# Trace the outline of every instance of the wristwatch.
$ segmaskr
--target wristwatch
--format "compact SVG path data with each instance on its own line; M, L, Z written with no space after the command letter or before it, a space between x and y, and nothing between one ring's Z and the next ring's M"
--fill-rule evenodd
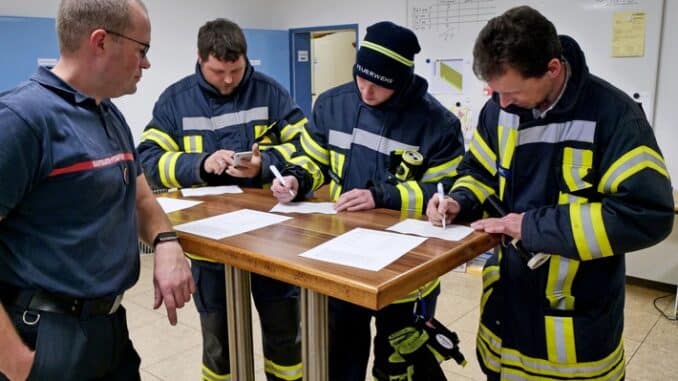
M175 231L167 231L165 232L161 232L156 235L153 241L153 246L154 248L159 244L163 242L172 241L178 241L178 237Z

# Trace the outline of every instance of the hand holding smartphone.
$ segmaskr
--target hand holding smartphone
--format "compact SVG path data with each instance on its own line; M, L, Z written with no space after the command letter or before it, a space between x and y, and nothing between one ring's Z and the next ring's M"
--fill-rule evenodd
M237 167L241 165L241 161L244 160L250 160L252 156L252 151L244 151L242 152L236 152L234 155L234 166Z

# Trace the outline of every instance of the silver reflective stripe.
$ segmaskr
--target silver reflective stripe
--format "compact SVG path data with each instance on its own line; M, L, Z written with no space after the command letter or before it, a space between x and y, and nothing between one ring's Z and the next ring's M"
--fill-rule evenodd
M623 351L619 350L613 352L614 356L605 359L594 365L585 366L586 363L568 364L551 364L542 360L536 359L534 361L524 356L520 356L517 351L511 350L502 350L502 363L512 362L521 364L523 369L534 372L547 373L562 373L573 376L590 373L599 373L610 368L619 361L620 357L623 356Z
M400 149L418 151L420 147L407 144L391 139L360 129L354 129L354 134L353 143L364 146L368 148L386 155L389 155L393 150Z
M417 206L416 197L416 190L413 188L412 181L407 181L400 184L399 185L403 187L407 192L408 201L407 205L409 205L409 206L408 210L416 210ZM402 201L401 204L402 206Z
M559 257L557 281L556 279L554 286L553 295L558 295L559 297L558 301L554 308L560 310L567 310L566 298L563 292L565 286L565 282L568 276L571 260L564 257Z
M184 130L211 130L213 131L221 128L243 124L258 120L268 120L269 115L267 106L263 106L232 113L227 113L209 118L205 117L184 117L182 120Z
M502 125L506 127L514 129L518 128L520 119L518 115L509 113L503 110L501 110L498 119L498 125Z
M590 204L581 204L581 220L582 228L584 232L586 239L586 243L593 258L602 258L602 251L598 243L598 242L593 225L593 219L591 213L591 209Z
M583 150L577 149L572 149L573 155L573 164L570 168L570 172L572 180L576 183L576 189L582 189L587 187L587 185L580 174L580 167L584 166Z
M554 339L556 346L557 362L563 364L568 362L567 359L565 337L564 319L557 317L552 317L554 324Z
M334 130L329 130L328 143L329 144L339 148L346 149L350 149L352 139L352 135L350 134Z
M497 170L496 165L497 165L496 160L492 158L483 150L482 146L478 143L476 139L472 139L470 144L474 149L475 153L476 153L482 157L484 163L489 165L491 169L492 174L494 175L495 174Z
M665 164L664 162L649 154L643 152L639 154L635 155L630 159L624 162L624 164L615 169L613 173L609 176L607 181L604 186L604 191L607 193L611 192L612 185L619 177L622 173L634 166L639 164L644 161L648 161L655 164L661 168L665 168Z
M554 123L541 126L532 127L519 131L518 141L517 146L534 143L558 143L568 141L576 141L580 142L593 143L596 127L596 123L592 121L575 120L562 123Z

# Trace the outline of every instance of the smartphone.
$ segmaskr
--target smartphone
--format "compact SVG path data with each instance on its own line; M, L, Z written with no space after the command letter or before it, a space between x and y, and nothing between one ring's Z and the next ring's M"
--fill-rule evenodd
M238 152L234 154L234 166L238 167L241 163L241 160L250 160L252 156L252 151L246 151L242 152Z

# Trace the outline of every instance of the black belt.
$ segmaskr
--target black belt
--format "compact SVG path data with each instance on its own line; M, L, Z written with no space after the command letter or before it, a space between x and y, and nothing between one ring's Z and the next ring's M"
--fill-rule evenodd
M82 317L101 315L109 315L115 313L119 307L122 300L123 294L115 296L92 299L76 298L59 294L51 293L43 290L21 289L2 285L3 290L0 293L0 299L4 304L17 306L28 311L61 313Z

